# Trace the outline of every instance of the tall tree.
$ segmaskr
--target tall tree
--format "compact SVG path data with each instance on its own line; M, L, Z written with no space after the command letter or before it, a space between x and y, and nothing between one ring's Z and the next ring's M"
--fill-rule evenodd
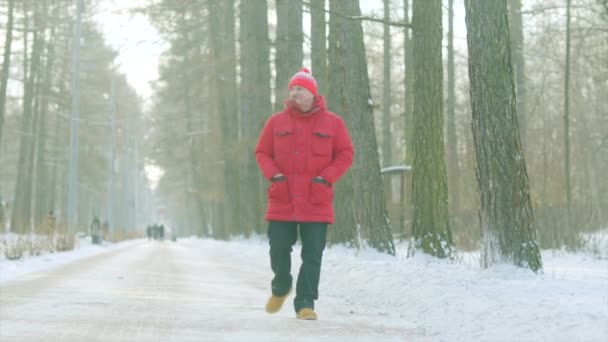
M241 143L240 149L243 163L241 167L240 186L241 216L247 227L243 227L246 233L254 231L262 233L261 227L263 214L262 179L250 146L255 146L257 139L265 121L272 112L270 89L269 41L268 32L267 5L266 0L250 0L241 2L240 19L240 77L241 81L240 85Z
M318 84L318 93L326 95L329 84L328 76L327 55L327 44L325 10L325 0L311 0L310 10L311 26L311 55L312 71Z
M49 12L49 5L47 0L42 0L41 25L45 30L40 33L45 37L43 41L43 48L45 56L39 84L38 109L40 119L36 128L35 167L35 172L34 177L35 187L33 192L34 208L33 214L36 228L41 226L46 215L52 209L49 205L50 186L48 168L47 143L50 130L48 128L50 109L50 99L52 79L52 73L55 57L54 44L49 44L47 37L54 37L56 32L55 27L47 27L48 18L46 17ZM59 6L54 6L52 11L53 17L58 17L59 10Z
M44 36L41 32L41 28L36 25L40 23L40 15L39 4L34 4L34 9L29 9L27 0L23 3L24 19L24 66L23 100L22 104L23 108L22 133L19 151L18 176L15 185L15 195L11 223L11 228L14 232L25 233L32 229L32 175L35 138L34 134L38 116L36 114L34 104L36 85L38 81L41 61L42 47ZM32 32L32 52L28 54L28 30ZM29 16L33 17L31 27L37 29L31 30Z
M442 47L442 15L441 0L413 0L412 24L413 28L414 88L414 146L415 156L413 164L412 196L413 206L413 249L420 249L425 253L439 257L447 257L451 255L453 243L448 218L448 197L443 134L443 82Z
M496 262L507 261L536 271L543 268L539 248L535 238L536 232L525 161L519 136L515 89L512 69L506 0L465 0L467 39L469 54L470 93L473 122L473 132L477 161L477 176L481 200L480 218L483 237L482 264L485 268Z
M12 48L14 17L14 8L15 0L8 0L7 20L3 60L0 78L0 147L2 142L2 135L4 123L4 116L6 109L6 98L9 75L10 60Z
M414 158L413 137L413 104L414 100L413 91L414 77L412 45L411 37L410 16L410 0L403 0L404 12L404 66L405 72L404 87L404 100L405 140L404 144L405 150L405 165L412 165Z
M239 179L236 149L238 137L238 109L237 102L236 67L235 34L234 0L210 0L210 33L213 56L214 83L217 90L218 111L222 134L221 138L224 149L221 151L224 157L224 198L222 202L225 207L221 211L222 223L214 230L215 238L226 239L230 236L231 228L243 224L238 222L240 210L238 206L238 189L236 179Z
M523 148L526 149L527 123L528 122L526 105L527 99L525 62L524 55L524 41L523 30L522 7L521 0L509 0L509 23L513 65L515 73L515 79L517 99L518 120L519 124Z
M391 115L391 47L390 18L390 0L384 0L383 3L384 10L383 53L383 91L382 142L382 163L384 166L388 166L392 165L392 141L391 124L392 120Z
M566 227L570 227L571 219L571 213L572 199L571 188L570 143L570 58L571 36L571 0L566 0L566 49L565 66L564 87L564 156L564 165L566 189Z
M275 110L278 111L284 107L284 100L287 95L286 91L289 78L302 66L303 54L303 32L302 5L302 1L276 0L277 14L277 23L275 48L275 66L276 70L275 91Z
M454 0L448 0L448 10L447 65L447 84L448 88L447 109L447 152L449 195L450 210L455 213L459 211L460 205L460 190L458 156L457 148L458 142L458 138L456 132L456 125L455 110L456 102L455 79L454 54L454 9L453 11Z
M360 21L348 18L361 16L358 0L330 0L330 9L329 70L330 85L329 94L329 108L343 116L351 134L356 153L351 171L346 174L338 184L336 203L337 215L336 219L337 227L346 233L347 242L358 244L355 233L357 228L365 243L379 251L394 255L395 251L390 224L388 218L383 185L380 172L380 166L372 112L370 91L362 29Z

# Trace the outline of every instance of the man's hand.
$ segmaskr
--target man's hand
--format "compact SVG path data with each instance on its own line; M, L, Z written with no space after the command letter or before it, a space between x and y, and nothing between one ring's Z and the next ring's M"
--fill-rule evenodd
M330 185L328 181L327 181L321 176L317 176L313 178L313 182L318 183L327 184L325 185Z
M281 181L286 179L286 177L285 175L281 173L277 173L271 177L271 181Z

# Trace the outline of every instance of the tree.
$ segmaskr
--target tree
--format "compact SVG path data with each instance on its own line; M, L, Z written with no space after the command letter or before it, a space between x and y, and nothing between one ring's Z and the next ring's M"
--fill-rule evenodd
M224 207L221 211L222 222L214 232L216 238L227 239L232 229L243 224L239 222L239 196L237 184L234 180L239 179L239 170L236 153L238 137L238 111L236 78L235 26L234 7L234 0L211 0L210 5L210 33L213 57L213 79L217 93L217 109L222 131L221 137L224 157Z
M38 108L40 119L35 130L36 143L35 152L35 160L34 177L35 185L33 193L34 202L34 209L33 211L35 226L39 227L43 225L43 221L49 211L55 210L49 206L50 202L51 186L47 164L48 157L48 148L47 143L50 133L48 128L50 116L50 96L39 96ZM45 39L43 49L45 52L46 57L42 66L43 68L39 84L40 94L51 94L52 76L55 60L55 48L54 44L49 44L48 39ZM48 37L54 37L57 31L55 25L47 28L45 19L45 35L48 30ZM48 1L44 1L42 11L44 17L49 10ZM59 6L53 6L52 17L59 17Z
M526 81L526 75L524 53L524 40L523 31L522 8L521 0L509 0L509 23L513 66L515 70L515 74L517 101L518 120L520 129L523 148L526 149L527 121L528 123L526 104L527 100Z
M443 258L451 255L453 245L448 217L448 200L446 168L444 159L445 153L443 138L443 81L442 50L441 0L414 0L412 20L413 31L414 85L414 146L415 156L413 164L412 190L413 212L413 249L421 249L424 253Z
M383 44L384 48L383 59L384 72L383 81L383 111L382 124L383 128L382 133L382 161L384 166L388 166L392 165L392 156L391 111L391 38L389 21L390 23L390 9L389 0L384 0L383 4L384 10L384 25Z
M404 86L404 102L405 140L404 144L405 150L405 163L408 165L412 165L414 159L413 136L413 101L414 103L413 91L414 77L412 45L411 38L411 31L409 15L410 4L409 0L404 0L404 53L404 65L405 73Z
M454 17L453 5L455 0L449 0L448 11L448 42L447 51L448 55L447 66L447 84L448 88L447 111L447 125L446 129L447 135L447 155L449 187L449 196L450 209L454 212L458 212L460 207L460 198L458 154L457 150L458 140L456 132L456 120L455 113L456 99L455 78L454 55L454 39L453 35L454 27L453 23Z
M567 0L566 17L566 52L565 56L564 97L564 156L565 154L564 165L566 188L566 227L570 227L572 200L571 188L570 145L570 63L571 33L571 0Z
M268 25L266 0L250 0L241 2L240 20L240 71L241 81L240 85L241 142L240 149L241 159L245 163L239 168L242 172L240 178L240 208L242 208L241 216L243 220L245 232L249 233L253 231L261 233L262 215L263 211L262 180L251 146L255 146L257 139L265 121L272 112L270 89L270 75Z
M4 116L6 108L6 99L7 87L9 76L9 70L11 53L13 28L14 22L14 8L15 0L8 0L7 20L5 41L2 68L0 76L0 147L2 142L2 134L4 123Z
M276 69L275 92L275 111L279 111L283 109L284 105L283 101L286 97L287 85L290 77L302 66L303 54L303 35L302 8L302 2L298 1L282 0L276 0L277 4L277 23L275 47L275 61Z
M359 1L330 0L330 9L329 70L330 85L329 94L329 108L342 116L349 129L356 152L352 168L337 185L336 212L336 228L341 230L343 241L357 246L357 228L365 243L382 252L394 255L395 250L388 219L373 120L369 83L361 23L349 17L360 17Z
M311 55L312 71L318 84L318 93L326 95L329 86L327 58L327 44L325 10L325 0L311 0L310 10L311 24Z
M465 0L467 38L469 57L470 94L472 109L474 141L477 159L477 177L481 199L480 220L483 237L482 266L486 267L497 262L506 261L537 271L543 268L539 248L535 238L535 223L529 188L526 166L519 136L515 89L512 69L506 0Z
M23 3L24 16L24 59L23 108L22 135L20 141L18 171L18 176L15 185L15 196L11 221L11 228L13 232L21 233L25 233L31 230L32 200L32 172L34 160L35 132L38 116L34 106L35 91L37 90L36 83L39 77L42 51L42 47L44 36L37 25L41 25L39 4L34 4L33 15L34 20L30 27L38 27L32 34L33 38L31 51L28 55L29 42L28 44L28 31L30 31L29 10L27 1Z

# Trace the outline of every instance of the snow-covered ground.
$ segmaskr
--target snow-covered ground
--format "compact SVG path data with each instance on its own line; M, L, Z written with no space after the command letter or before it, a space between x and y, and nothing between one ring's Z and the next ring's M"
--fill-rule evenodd
M509 265L498 265L486 270L480 269L476 253L465 254L457 261L442 261L420 254L410 258L405 258L407 246L399 244L396 258L367 249L358 251L335 245L327 249L324 258L320 289L320 298L316 306L320 319L324 319L324 305L329 305L327 298L340 302L352 312L391 325L401 321L404 327L415 328L433 341L608 341L608 243L608 235L602 234L598 245L594 248L595 252L568 253L561 251L543 251L544 272L539 274ZM269 283L271 276L269 265L267 243L263 237L225 242L193 238L178 240L178 244L193 245L220 258L230 256L245 273L251 271L267 275ZM26 274L44 269L51 269L96 254L142 242L138 240L114 245L98 246L83 244L75 251L50 254L12 262L0 257L0 287ZM299 244L292 253L294 274L299 266ZM247 336L252 341L256 336Z

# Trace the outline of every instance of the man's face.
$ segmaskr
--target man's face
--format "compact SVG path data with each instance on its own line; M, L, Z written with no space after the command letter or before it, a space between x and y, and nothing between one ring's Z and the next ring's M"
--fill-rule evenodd
M311 109L314 102L314 95L310 91L303 87L296 85L289 90L289 101L296 103L300 107L303 112L307 112Z

